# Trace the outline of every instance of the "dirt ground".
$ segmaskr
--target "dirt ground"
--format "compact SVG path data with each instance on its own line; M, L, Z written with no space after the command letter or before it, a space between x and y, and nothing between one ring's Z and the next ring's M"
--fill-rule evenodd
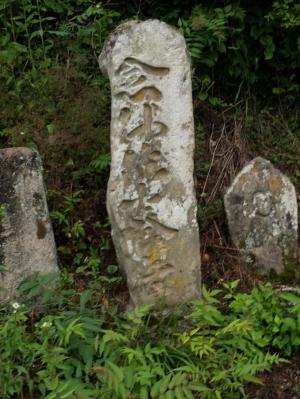
M247 391L250 399L296 399L300 398L300 353L298 355L292 358L288 364L282 364L275 366L270 372L262 374L258 376L260 378L264 385L254 385L252 384L247 387Z

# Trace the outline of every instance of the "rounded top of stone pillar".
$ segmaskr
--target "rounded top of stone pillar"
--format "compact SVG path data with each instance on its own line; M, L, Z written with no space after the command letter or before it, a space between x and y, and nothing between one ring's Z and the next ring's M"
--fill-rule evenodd
M244 167L237 175L228 189L225 195L225 202L230 197L232 193L236 191L239 192L239 191L246 192L251 191L257 192L262 191L265 186L268 186L268 189L273 192L277 195L280 195L281 190L286 186L293 190L293 186L291 182L288 177L284 175L277 169L273 166L271 162L261 157L256 157L247 164Z
M187 49L184 38L176 28L156 19L150 19L145 21L138 21L132 20L118 26L108 37L104 45L98 61L101 70L104 75L109 75L113 67L117 67L123 62L124 56L129 57L138 57L151 64L157 62L162 66L165 60L161 57L162 51L162 47L166 47L164 53L166 54L175 49L177 53L173 60L172 65L180 64L186 61L186 57L190 58Z
M21 155L28 157L28 156L32 156L33 153L37 153L37 151L27 147L7 147L9 148L4 148L0 149L0 156L2 156L4 155L4 153L7 158L16 156Z
M12 147L0 149L0 168L10 168L10 170L15 170L21 167L25 164L34 168L38 169L42 169L42 165L40 157L38 151L27 147Z

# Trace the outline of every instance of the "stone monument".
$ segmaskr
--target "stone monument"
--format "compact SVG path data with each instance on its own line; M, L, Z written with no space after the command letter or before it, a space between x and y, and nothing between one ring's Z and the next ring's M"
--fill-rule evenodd
M100 55L99 62L102 71L109 76L112 94L111 129L111 168L107 194L107 206L112 225L112 235L120 266L125 272L133 305L162 303L172 305L200 296L200 251L193 177L194 128L189 54L183 37L177 30L158 20L149 20L144 22L132 21L120 26L110 35Z
M235 245L246 253L246 260L254 264L260 273L265 274L272 270L281 275L291 275L295 274L297 262L297 202L295 189L290 180L265 159L258 157L245 166L235 179L225 195L225 206L231 238Z
M10 298L15 294L17 286L21 281L35 272L50 273L58 271L56 255L56 250L52 228L50 223L42 175L42 164L38 153L27 148L8 148L0 150L0 204L2 209L0 223L0 263L8 270L0 273L0 300Z

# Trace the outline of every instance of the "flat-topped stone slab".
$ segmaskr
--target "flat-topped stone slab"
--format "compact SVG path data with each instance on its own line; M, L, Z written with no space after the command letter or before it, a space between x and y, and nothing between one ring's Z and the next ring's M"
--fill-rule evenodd
M42 176L42 164L38 153L28 148L8 148L0 150L0 204L3 210L0 222L0 263L6 267L7 271L0 274L0 299L6 299L13 296L19 283L27 277L36 272L47 274L58 271L54 238L49 216Z
M298 235L297 202L295 189L291 181L268 161L259 156L245 166L235 179L225 195L225 205L230 233L233 243L248 254L247 260L255 265L262 275L272 270L279 274L295 274L297 263L297 243Z
M200 253L193 175L194 127L190 69L190 61L185 42L180 32L158 20L149 20L144 22L131 21L117 28L108 39L99 59L102 71L109 76L112 94L111 147L112 160L107 195L107 206L112 225L112 235L120 266L125 271L132 302L136 305L162 302L172 305L200 296Z

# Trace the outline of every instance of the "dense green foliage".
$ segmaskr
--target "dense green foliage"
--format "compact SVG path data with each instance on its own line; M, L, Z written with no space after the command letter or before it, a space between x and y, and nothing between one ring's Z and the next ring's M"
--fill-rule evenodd
M223 290L203 291L203 299L172 310L152 311L149 305L121 315L116 306L103 308L99 296L95 295L95 283L81 293L60 286L49 288L51 277L41 278L36 277L23 283L21 287L24 303L15 302L1 307L0 346L0 395L4 399L14 395L35 395L39 392L43 398L103 398L114 399L143 398L178 399L203 398L215 399L248 397L243 386L245 382L261 383L255 375L260 371L267 370L275 363L282 362L281 356L289 355L300 347L299 331L300 311L300 292L280 293L267 284L254 289L248 294L235 293L239 281L225 284Z
M48 82L47 70L61 64L69 68L73 63L81 62L80 69L81 76L88 85L103 87L104 83L97 68L96 58L99 53L108 34L117 24L129 18L157 17L180 28L185 36L190 48L195 72L195 86L202 101L208 98L212 105L223 105L234 102L244 91L252 91L263 85L263 89L258 89L261 95L268 96L272 93L276 95L285 94L293 102L299 90L299 83L296 79L296 72L299 67L299 47L300 5L292 0L274 1L265 3L245 1L192 2L173 0L172 8L170 2L141 1L137 8L134 2L97 3L91 0L72 1L48 0L1 0L0 16L1 36L0 59L2 66L2 83L21 100L31 90L43 91Z
M207 86L208 80L217 84L219 90L225 85L243 82L250 88L256 82L264 82L273 93L294 92L299 89L299 85L295 80L295 73L299 65L299 47L300 5L292 0L275 1L263 3L252 1L234 1L202 2L192 1L187 5L184 1L173 0L172 4L162 1L141 1L137 8L134 2L119 1L112 4L108 2L97 3L91 0L74 1L40 0L33 2L29 0L2 0L1 9L1 63L6 66L3 72L6 84L22 90L25 84L41 78L37 76L37 71L47 69L56 63L73 57L84 56L86 64L90 63L99 52L108 33L123 20L134 18L158 17L174 25L178 25L187 39L198 75L198 79ZM95 64L87 67L95 78Z
M43 159L49 204L59 253L61 278L53 293L49 288L51 281L36 277L22 285L23 300L0 307L0 398L97 398L144 399L237 398L246 397L245 383L259 381L255 376L259 371L267 370L282 357L289 357L299 349L300 293L281 293L264 284L248 293L235 293L237 282L224 284L221 290L203 291L203 299L171 311L155 312L147 307L128 314L123 311L127 293L117 267L110 239L110 228L105 208L105 194L110 162L109 147L110 97L108 80L100 74L97 58L110 31L129 19L159 18L179 28L186 38L192 57L193 87L196 134L195 171L199 204L199 219L204 251L212 259L217 251L214 241L221 247L228 244L222 198L223 190L244 162L257 155L268 158L290 176L299 193L300 187L300 122L299 117L300 3L293 0L249 1L119 0L98 2L91 0L0 0L0 134L1 146L27 146L38 149ZM224 269L234 271L236 259L229 256L203 272L205 284L211 285L227 279ZM6 210L0 205L0 220ZM6 266L0 264L0 273L5 272Z

